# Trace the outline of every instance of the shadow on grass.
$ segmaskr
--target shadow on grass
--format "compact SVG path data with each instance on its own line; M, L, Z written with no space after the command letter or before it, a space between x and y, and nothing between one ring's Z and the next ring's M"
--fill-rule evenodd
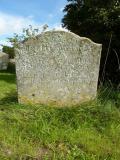
M4 81L8 83L15 83L16 81L16 75L15 74L11 74L6 71L7 72L3 71L1 72L0 73L0 80Z
M16 91L14 92L7 93L5 97L1 99L0 100L0 105L7 105L8 103L8 105L13 103L17 103L18 102L17 97L17 92Z

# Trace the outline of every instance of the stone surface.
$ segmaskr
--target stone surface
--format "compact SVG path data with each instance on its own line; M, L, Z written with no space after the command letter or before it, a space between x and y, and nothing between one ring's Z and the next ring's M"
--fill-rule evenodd
M5 53L0 51L0 70L6 70L8 66L9 58L8 54Z
M101 53L102 46L93 42L89 39L75 35L74 33L62 31L49 31L40 35L35 38L27 40L27 41L20 44L19 49L16 49L16 70L17 76L18 94L18 98L20 103L35 103L60 106L75 105L88 100L95 98L97 90L97 84L98 80L99 68Z

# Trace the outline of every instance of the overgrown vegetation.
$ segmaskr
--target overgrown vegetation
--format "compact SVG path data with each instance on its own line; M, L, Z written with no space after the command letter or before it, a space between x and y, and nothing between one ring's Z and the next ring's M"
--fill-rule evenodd
M17 96L15 80L15 75L13 74L2 72L4 73L0 73L0 159L3 160L54 160L119 160L120 158L120 92L109 88L101 89L99 95L97 99L91 102L72 108L55 108L46 106L38 105L31 106L25 105L21 105L17 103Z

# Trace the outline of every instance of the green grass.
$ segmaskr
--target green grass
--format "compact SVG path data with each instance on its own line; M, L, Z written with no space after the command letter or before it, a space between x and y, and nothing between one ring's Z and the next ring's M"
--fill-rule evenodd
M97 99L91 102L74 107L68 108L57 108L39 105L31 106L25 105L21 105L17 103L17 95L15 81L15 74L4 73L0 73L0 160L120 160L120 91L115 91L111 88L101 89Z

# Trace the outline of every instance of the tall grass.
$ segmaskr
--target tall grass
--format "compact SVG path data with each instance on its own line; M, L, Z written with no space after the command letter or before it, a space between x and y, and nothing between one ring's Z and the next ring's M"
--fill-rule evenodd
M21 105L17 103L17 97L15 81L15 75L7 73L0 73L0 160L66 160L120 160L120 92L108 87L100 88L96 100L86 103L80 105L72 108L56 108L40 105L28 106L30 105Z

